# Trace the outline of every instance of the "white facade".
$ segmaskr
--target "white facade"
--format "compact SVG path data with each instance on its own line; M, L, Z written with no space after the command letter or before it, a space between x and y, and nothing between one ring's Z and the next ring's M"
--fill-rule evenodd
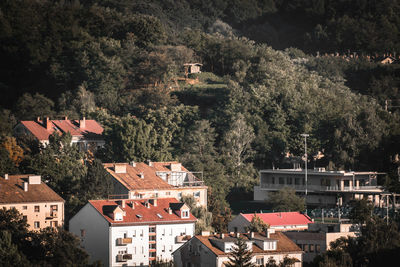
M109 222L89 203L84 207L70 220L70 231L80 238L82 246L89 253L91 261L99 260L106 266L149 266L154 260L172 260L172 252L177 249L186 242L185 237L194 235L195 231L195 222L189 222L169 221L161 222L148 222L144 221L140 224L126 223L113 224ZM116 221L119 218L115 217Z

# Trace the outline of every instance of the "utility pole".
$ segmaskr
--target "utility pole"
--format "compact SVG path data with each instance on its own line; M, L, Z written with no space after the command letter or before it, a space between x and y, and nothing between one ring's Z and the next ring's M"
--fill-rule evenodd
M307 202L308 186L307 167L307 158L308 160L307 151L307 137L310 135L305 133L300 135L303 137L304 137L305 147L305 198L306 212L306 216L307 214Z

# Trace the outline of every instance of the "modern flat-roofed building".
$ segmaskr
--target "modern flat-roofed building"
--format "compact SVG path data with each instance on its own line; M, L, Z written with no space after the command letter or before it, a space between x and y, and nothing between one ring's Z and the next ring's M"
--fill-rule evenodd
M307 170L307 185L305 179L305 169L269 169L260 171L260 185L254 187L254 200L262 201L268 199L271 192L276 192L285 187L293 188L296 192L303 195L307 192L307 205L322 206L335 206L339 200L339 204L344 204L353 199L369 198L375 205L380 205L384 191L382 187L377 185L377 178L380 173L376 172L334 171L326 171L325 168L318 168L311 170Z
M157 260L171 260L173 251L182 245L194 235L196 218L191 214L189 209L186 205L173 198L164 199L118 200L90 200L69 222L69 230L80 238L82 247L87 251L92 261L100 260L106 266L149 266Z
M230 262L229 258L236 241L240 236L247 245L247 249L252 252L252 263L258 266L264 266L272 258L278 265L285 257L294 258L298 261L290 266L297 267L302 266L302 250L292 241L282 233L270 230L265 233L224 233L213 235L204 232L200 235L195 236L177 250L173 252L174 262L175 266L180 267L192 266L209 267L221 267Z
M94 120L88 120L84 118L80 120L69 120L66 116L61 120L50 120L47 116L43 121L39 118L33 121L22 121L14 127L14 135L17 136L29 135L37 139L42 145L46 146L49 142L49 136L55 132L61 133L70 133L72 137L71 144L77 144L82 152L83 151L91 150L93 151L100 147L104 146L105 142L102 136L103 128L99 123Z
M48 227L62 227L64 224L64 200L41 180L41 176L35 175L10 175L6 174L4 178L0 178L0 208L16 208L24 217L29 225L29 230L39 230Z
M189 171L178 162L132 162L130 163L107 163L103 164L105 168L113 178L114 188L114 193L116 198L138 199L145 198L174 198L181 199L183 195L193 196L197 205L207 207L207 189L201 177L194 176L195 174L200 175L202 174Z

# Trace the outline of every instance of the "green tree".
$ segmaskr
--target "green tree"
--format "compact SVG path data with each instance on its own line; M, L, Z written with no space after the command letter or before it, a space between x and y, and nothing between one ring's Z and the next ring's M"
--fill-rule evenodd
M12 234L8 231L1 230L0 233L0 266L11 266L15 267L22 266L30 266L30 264L27 260L25 256L25 255L22 254L17 245L12 242Z
M102 163L99 159L95 159L91 162L88 162L87 167L87 174L82 177L80 184L80 189L79 189L81 197L85 201L93 199L106 199L109 195L113 193L113 186L112 179L109 173L105 169Z
M299 196L297 196L294 189L288 187L284 187L284 188L276 192L270 194L269 198L266 202L271 208L277 211L304 211L305 209L305 199Z
M37 93L33 95L29 94L30 93L26 93L19 98L15 108L17 117L21 120L32 120L38 117L50 117L55 115L54 109L54 102L48 98L41 94Z
M267 224L255 213L250 223L250 225L245 228L248 233L248 231L253 232L260 232L258 233L265 232L269 227L269 225Z
M248 249L247 245L243 238L239 237L235 243L235 246L233 246L232 251L228 257L229 261L226 265L226 266L235 267L249 267L256 266L251 262L252 258L252 253L250 249Z
M363 199L357 200L352 201L350 205L351 207L349 218L355 223L363 224L364 223L371 217L373 210L373 206L371 202L364 198Z

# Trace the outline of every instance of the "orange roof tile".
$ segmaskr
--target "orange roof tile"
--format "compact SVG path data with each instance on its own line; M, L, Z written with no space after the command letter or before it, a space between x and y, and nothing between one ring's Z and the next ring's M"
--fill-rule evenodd
M269 251L264 251L259 247L253 244L252 252L255 254L261 254L265 253L272 254L285 253L302 252L301 248L300 248L291 240L285 235L281 232L270 233L270 240L277 240L277 249L273 251L267 250ZM212 244L210 240L215 239L219 239L218 235L205 236L197 235L193 238L196 238L212 251L217 256L229 255L230 253L225 252L221 250L217 247ZM225 239L229 239L229 241L235 242L237 238L233 235L225 234ZM247 241L251 239L249 233L241 234L242 238ZM266 237L255 232L255 238L260 237L264 238Z
M127 163L105 163L103 165L108 172L116 179L122 184L130 190L146 190L150 189L154 190L173 189L174 187L156 175L156 173L154 169L145 163L135 163L135 167ZM117 165L126 165L126 173L116 173L114 166ZM140 178L139 174L143 174L143 178Z
M109 223L118 225L123 224L145 224L152 223L156 224L169 223L182 223L195 222L198 220L190 213L189 218L182 218L175 213L169 214L168 209L172 203L180 203L176 198L164 198L162 199L157 199L157 207L149 203L149 207L145 207L145 202L148 202L148 199L135 200L129 199L124 200L125 202L125 208L122 207L118 200L90 200L89 202ZM114 221L108 214L114 210L118 206L127 214L124 216L122 221Z
M62 198L43 182L39 184L28 184L28 191L24 191L23 182L27 182L29 175L9 175L8 179L0 178L0 204L17 203L42 202L65 202Z
M256 213L256 215L260 218L266 223L271 226L296 225L306 225L309 223L313 223L313 222L310 217L306 215L299 212L276 212L274 213ZM254 217L254 213L250 213L248 214L241 214L244 218L250 222L253 218Z
M79 126L79 120L48 120L51 125L50 130L47 130L42 121L21 121L21 124L29 131L39 140L48 140L50 135L55 131L62 133L69 132L73 136L77 136L86 138L91 139L102 139L103 127L94 120L85 120L85 127L81 128Z

